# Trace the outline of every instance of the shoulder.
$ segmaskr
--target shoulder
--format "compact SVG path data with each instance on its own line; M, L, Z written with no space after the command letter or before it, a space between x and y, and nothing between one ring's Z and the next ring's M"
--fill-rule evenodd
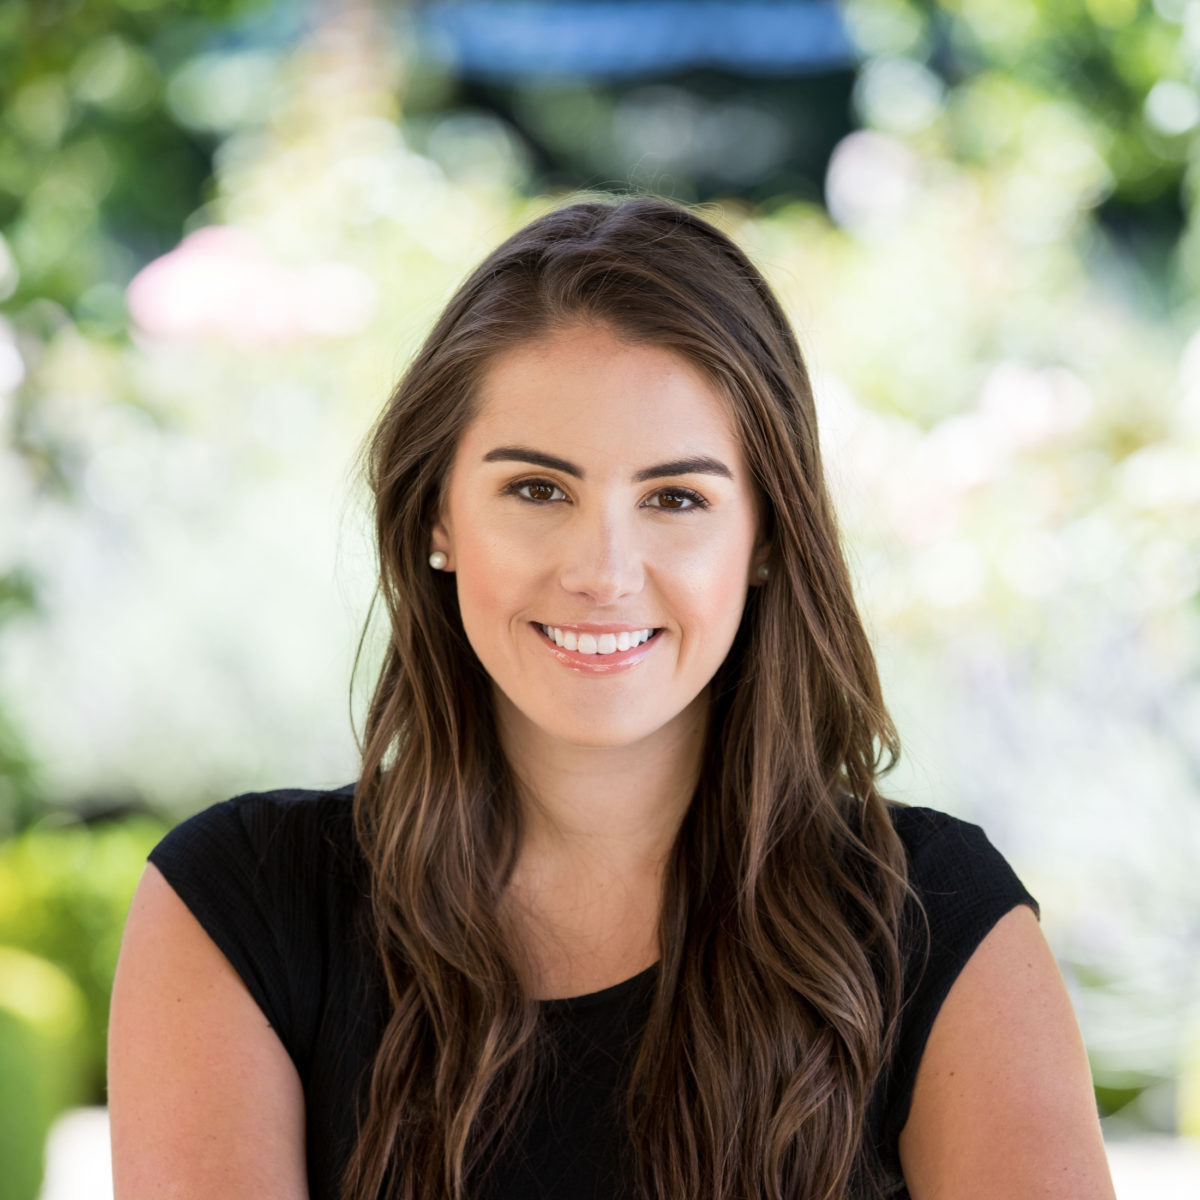
M327 879L354 869L355 849L352 808L354 784L335 790L323 791L294 788L242 794L209 806L178 823L153 849L148 858L173 885L200 882L214 867L256 889L271 888L296 889L315 877Z
M1113 1200L1086 1052L1064 984L1051 951L1031 910L1020 906L998 920L957 975L936 1016L919 1064L908 1117L899 1140L899 1154L912 1198L969 1195L989 1200L1016 1195L1035 1195L1070 1200Z
M181 821L163 840L163 845L186 844L204 845L214 842L247 844L259 854L269 853L280 839L291 845L304 840L344 843L350 829L354 788L352 783L333 790L289 788L243 793L204 808Z
M980 826L931 808L890 804L889 809L893 825L905 849L911 893L902 933L907 959L905 1010L896 1057L916 1060L939 1005L965 963L999 919L1021 904L1040 916L1038 905L1015 871Z
M887 1157L900 1160L911 1196L1045 1194L1065 1197L1109 1195L1086 1057L1062 979L1038 923L1039 905L981 826L929 808L892 805L889 814L906 851L912 893L904 932L907 955L904 1004L892 1057L881 1092L883 1144Z
M234 969L299 1066L305 1066L320 1015L330 954L341 951L367 884L353 829L353 784L336 790L281 789L240 795L208 807L179 823L147 856L180 901Z
M943 885L960 885L995 875L1006 875L1011 869L981 826L932 808L889 802L888 807L893 826L905 847L915 887L936 890Z
M933 1025L946 998L966 964L998 922L1014 909L1023 905L1037 915L1038 905L1015 871L980 826L930 808L893 804L888 806L893 825L905 849L911 895L906 905L901 936L905 966L903 1006L890 1059L876 1094L874 1119L885 1155L894 1160L900 1131L907 1119L918 1069Z
M123 933L111 1002L108 1045L108 1094L117 1195L176 1193L181 1186L196 1196L305 1195L304 1100L294 1032L296 1005L290 1001L271 935L260 926L237 873L222 868L223 859L192 851L204 868L185 874L171 865L183 857L164 856L170 876L151 861L135 892ZM191 824L192 845L228 846L227 808Z
M931 808L893 804L889 806L893 826L905 848L910 884L922 910L919 931L912 931L917 942L927 933L932 951L948 951L958 947L962 962L997 919L1018 904L1028 905L1037 916L1040 908L1013 868L980 826Z

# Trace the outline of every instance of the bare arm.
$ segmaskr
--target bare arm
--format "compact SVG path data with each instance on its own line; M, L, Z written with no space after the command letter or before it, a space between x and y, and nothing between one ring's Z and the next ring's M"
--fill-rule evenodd
M116 1200L307 1200L304 1095L292 1060L236 972L156 868L148 865L137 888L124 932L114 986L109 1033L108 1088Z
M1051 1200L1114 1200L1084 1046L1061 975L1032 910L1022 905L1001 919L968 961L938 1013L918 1070L910 1114L898 1144L903 1170L913 1200L1010 1200L1014 1197Z

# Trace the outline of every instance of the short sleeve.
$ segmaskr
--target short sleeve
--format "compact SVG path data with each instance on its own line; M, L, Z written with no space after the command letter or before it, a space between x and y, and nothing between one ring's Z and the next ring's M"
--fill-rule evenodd
M1009 864L979 826L927 808L896 807L892 819L908 854L910 882L924 909L924 920L911 900L906 915L909 945L905 984L905 1002L889 1068L882 1085L882 1146L889 1157L895 1156L900 1133L908 1117L916 1075L925 1046L940 1007L966 962L1000 918L1019 905L1028 905L1040 916L1039 907Z
M303 1075L307 1069L326 957L322 927L323 886L328 878L329 848L324 832L322 793L298 792L252 793L213 805L182 822L160 841L148 856L235 969Z

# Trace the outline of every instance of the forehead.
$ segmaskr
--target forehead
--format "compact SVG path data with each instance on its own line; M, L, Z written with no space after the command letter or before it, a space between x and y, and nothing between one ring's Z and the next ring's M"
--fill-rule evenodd
M729 401L702 371L678 353L662 346L623 339L603 325L576 325L522 343L496 357L484 373L476 399L475 414L462 440L473 443L495 437L526 440L535 434L601 442L597 432L618 433L630 457L640 457L639 447L649 441L689 444L694 452L702 440L710 451L719 446L727 455L735 456L738 442Z

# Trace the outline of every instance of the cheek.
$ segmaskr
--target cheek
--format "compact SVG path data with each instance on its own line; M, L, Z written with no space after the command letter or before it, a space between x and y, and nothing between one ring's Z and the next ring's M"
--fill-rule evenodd
M737 567L731 566L722 574L717 588L712 595L711 621L720 631L719 640L723 643L722 658L732 640L741 621L747 594L747 586L744 575L744 569L739 562Z
M690 554L682 555L672 564L668 576L674 589L695 620L708 629L731 638L740 621L747 594L747 578L753 535L744 535L739 531L726 538L707 539L693 548Z
M508 623L516 609L522 606L524 593L528 590L530 566L524 560L526 556L511 541L482 528L469 528L465 532L460 531L455 541L457 588L461 613L468 634L485 630L489 626Z

